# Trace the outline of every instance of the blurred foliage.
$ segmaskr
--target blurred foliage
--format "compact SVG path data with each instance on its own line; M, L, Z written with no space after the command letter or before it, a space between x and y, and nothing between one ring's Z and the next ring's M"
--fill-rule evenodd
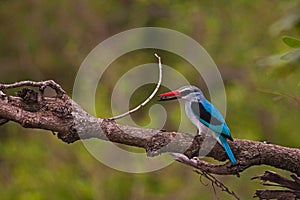
M173 29L188 35L203 45L218 66L224 80L228 102L226 119L234 137L269 142L292 147L300 148L299 100L300 96L299 64L300 12L299 1L251 1L247 0L219 1L167 1L124 0L118 1L71 1L67 0L55 1L13 1L1 0L0 5L0 57L1 63L0 82L6 83L29 79L34 80L53 79L59 83L71 94L73 83L80 65L86 56L98 43L115 34L132 28L148 26L157 26ZM105 166L92 157L80 142L69 145L64 144L48 132L24 129L12 122L0 127L0 191L1 199L218 199L230 199L228 195L219 191L215 194L213 188L202 184L196 174L189 168L176 163L158 171L146 174L128 174L117 171ZM111 117L110 98L114 85L120 77L134 66L156 61L153 56L154 50L142 50L129 53L117 59L105 72L101 80L103 84L99 85L97 95L97 112L100 117ZM257 188L264 188L258 183L249 179L253 176L262 173L264 167L254 167L242 174L241 178L233 177L219 177L222 181L238 194L243 199L249 199ZM172 53L159 51L163 59L163 63L179 71L193 84L202 88L207 95L206 85L190 64ZM179 103L163 104L170 115L165 126L168 130L176 130L178 122ZM154 101L132 116L136 123L143 126L149 124L155 113L149 116L150 107L158 102ZM155 85L146 85L135 91L130 101L130 107L137 105L151 92ZM185 132L197 132L192 125L186 122ZM168 91L163 87L160 91Z
M289 46L293 48L300 48L300 41L297 39L292 37L286 36L285 35L282 39L284 43L285 43Z

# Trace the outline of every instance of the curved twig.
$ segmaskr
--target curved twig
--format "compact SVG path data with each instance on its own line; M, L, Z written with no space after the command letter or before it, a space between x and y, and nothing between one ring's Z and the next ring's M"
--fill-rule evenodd
M125 113L121 114L120 115L109 118L109 120L115 120L120 119L135 112L146 105L155 95L157 92L161 84L162 80L162 71L161 56L160 58L157 54L153 54L157 57L159 64L158 62L159 70L159 79L155 89L154 90L150 96L142 103L133 109Z

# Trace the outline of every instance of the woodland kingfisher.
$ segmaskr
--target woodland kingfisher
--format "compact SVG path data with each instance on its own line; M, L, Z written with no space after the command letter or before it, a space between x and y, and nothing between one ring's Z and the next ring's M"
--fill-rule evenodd
M230 160L234 164L236 164L236 160L232 152L228 143L227 139L233 141L230 131L223 117L216 107L207 100L200 89L194 86L184 86L176 90L165 93L159 95L161 101L164 101L176 99L183 99L185 102L185 110L186 114L189 119L198 129L198 134L201 134L203 132L208 134L212 134L215 139L222 145L226 152Z

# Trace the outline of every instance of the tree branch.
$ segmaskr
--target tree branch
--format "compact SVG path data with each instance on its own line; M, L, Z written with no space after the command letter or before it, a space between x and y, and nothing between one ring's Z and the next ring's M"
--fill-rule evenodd
M160 130L139 128L118 124L112 120L93 117L86 112L69 97L60 86L53 81L31 82L33 81L22 81L22 82L11 84L0 84L0 88L3 92L0 96L0 121L3 123L8 120L18 123L25 128L36 128L58 132L58 137L66 143L70 143L82 139L97 138L123 144L144 148L147 152L149 156L155 156L159 154L168 152L183 153L189 158L191 158L199 155L199 150L204 139L204 135L195 137L190 134L164 131ZM231 174L237 174L252 166L264 164L289 171L300 176L300 149L284 147L278 145L242 139L235 139L234 142L229 141L232 150L238 161L238 165L233 165L229 162L221 165L215 165L204 163L199 160L197 164L199 168L203 167L207 171L211 173L226 175ZM45 97L42 93L26 87L20 90L15 97L4 94L4 90L23 86L33 86L38 87L42 92L47 86L52 88L57 92L57 96L53 97ZM215 159L219 161L223 161L227 160L227 156L222 147L217 143L207 156Z
M287 200L292 200L299 199L300 197L300 192L298 191L280 190L257 190L254 196L255 197L257 197L261 199L270 199Z
M300 198L300 189L299 178L294 175L291 175L293 181L286 178L274 172L270 171L265 171L264 174L251 178L254 179L258 179L263 181L262 184L268 186L274 186L286 188L291 189L289 190L257 190L254 196L254 197L258 197L261 199L271 199L276 197L278 199L296 199ZM274 184L270 184L266 182L276 183Z
M300 150L295 148L290 148L272 144L242 139L236 139L232 142L228 142L238 162L235 166L230 162L219 164L211 164L199 159L189 159L199 155L199 151L204 140L204 136L195 136L186 133L170 132L160 130L139 128L118 124L113 120L93 117L86 112L68 96L64 90L59 85L52 80L39 82L25 81L12 84L0 84L0 126L9 121L13 121L19 124L25 128L34 128L48 130L52 132L57 132L58 138L67 143L71 143L81 139L96 138L122 144L143 148L146 150L148 156L155 156L162 153L170 152L174 153L176 160L200 170L209 173L223 175L237 175L241 172L252 166L259 165L268 165L295 173L292 177L295 181L286 183L281 185L297 192L292 193L298 196L300 179L296 177L300 175ZM219 161L226 161L228 158L222 147L217 143L207 156ZM49 87L56 91L56 96L48 97L44 96L44 88ZM5 91L12 88L20 88L16 96L7 95ZM262 197L270 191L257 191L256 196ZM262 180L267 176L258 177ZM273 180L268 177L269 182Z

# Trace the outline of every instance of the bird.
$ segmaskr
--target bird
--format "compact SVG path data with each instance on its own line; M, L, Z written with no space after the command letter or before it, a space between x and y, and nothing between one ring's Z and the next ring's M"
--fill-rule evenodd
M189 119L198 129L198 133L200 136L203 132L208 134L212 134L215 139L222 145L230 160L232 164L236 165L236 158L232 152L227 140L233 141L230 130L225 121L223 117L216 107L206 99L202 91L195 86L189 85L188 86L184 86L176 90L165 93L159 95L161 101L165 101L177 99L181 99L185 101L185 110L186 114Z

